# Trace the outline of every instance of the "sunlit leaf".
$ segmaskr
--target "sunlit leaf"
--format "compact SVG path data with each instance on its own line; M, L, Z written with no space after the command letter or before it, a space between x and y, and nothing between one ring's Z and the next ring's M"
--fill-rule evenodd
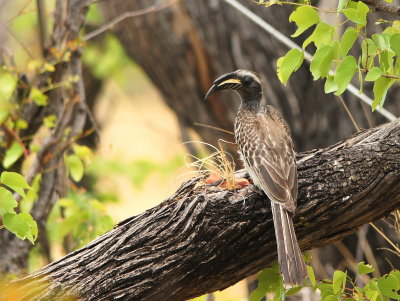
M310 280L311 284L315 289L316 286L316 280L313 268L311 267L313 266L307 265L308 276Z
M17 85L17 78L9 73L4 72L0 72L0 103L6 101L8 101L11 97Z
M378 287L381 292L383 296L397 300L400 300L400 296L399 292L400 286L397 279L394 275L390 274L387 275L382 277L378 280Z
M400 56L400 33L395 33L397 34L393 34L390 39L390 48L395 52L397 56Z
M14 208L18 206L18 204L16 200L14 198L11 192L4 188L5 187L0 187L0 215L4 215L6 213L14 213Z
M277 65L278 63L278 76L282 83L286 85L287 82L291 74L298 69L301 65L304 59L304 53L301 51L297 49L292 49L282 58L278 60Z
M40 106L44 106L47 105L47 95L43 94L38 88L34 87L32 87L30 92L30 96L29 96L32 100L34 102L38 105Z
M383 107L387 92L390 87L395 81L396 80L384 77L379 77L374 83L373 91L374 95L374 99L372 105L371 104L373 112L377 107L378 106Z
M362 55L361 53L362 61L362 65L365 69L369 69L373 68L374 58L377 54L377 47L372 39L366 38L362 43Z
M373 265L365 264L364 262L360 262L358 265L357 273L360 274L367 274L373 272L375 269L371 266Z
M383 71L378 67L373 67L367 74L365 78L365 81L374 81L378 79L383 73Z
M9 172L3 171L0 178L2 184L7 186L12 189L18 193L25 198L25 194L24 189L31 189L31 188L26 181L24 177L20 174L13 172Z
M341 293L343 292L345 287L347 274L346 273L339 270L334 271L332 288L334 293L337 294L340 292Z
M287 289L286 296L290 296L295 294L299 292L302 288L302 286L297 286L293 287L288 290Z
M76 155L69 155L68 157L67 155L66 161L71 177L74 181L78 182L82 179L84 172L84 166L80 158Z
M6 228L10 231L16 235L21 239L25 239L26 238L33 244L37 237L38 233L37 223L33 220L32 216L28 213L21 213L17 214L7 213L3 217L3 223Z
M352 56L346 56L340 64L336 72L334 80L338 87L338 89L335 93L335 95L341 95L346 89L354 75L356 71L357 67L357 63L354 57Z
M338 86L335 82L334 80L334 76L333 75L329 75L331 76L328 76L325 82L324 89L325 93L330 93L334 92L338 90Z
M23 155L24 149L18 141L14 141L11 146L11 147L6 150L5 155L3 159L3 165L5 169L8 169L9 168Z
M328 75L332 61L334 56L332 47L328 45L325 45L318 49L313 57L310 67L310 70L315 80L326 77Z
M303 33L306 30L313 25L318 23L320 20L319 14L317 12L314 8L307 6L300 6L290 15L289 20L291 22L295 22L298 28L294 34L293 33L292 37L296 37Z
M330 45L332 42L334 30L334 28L328 24L324 22L320 22L316 27L313 32L304 42L302 46L304 50L310 43L314 42L315 46L319 48L324 45Z
M345 57L351 48L358 37L358 33L359 34L353 27L348 27L343 35L341 39L341 53L343 57Z

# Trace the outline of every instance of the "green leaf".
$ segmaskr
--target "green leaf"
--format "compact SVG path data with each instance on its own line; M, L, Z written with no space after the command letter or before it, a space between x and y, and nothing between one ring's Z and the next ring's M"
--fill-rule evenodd
M371 69L373 67L374 59L374 58L377 54L377 47L372 39L366 38L362 43L362 56L361 54L363 68L367 69Z
M20 201L20 205L19 207L21 212L30 212L34 202L38 197L39 187L40 189L40 183L42 176L41 174L37 174L31 184L32 189L30 189L27 193L25 198L24 198Z
M84 166L80 158L76 155L69 155L68 157L67 155L66 162L71 176L74 181L78 182L82 179L84 172Z
M278 67L278 77L285 86L291 74L298 69L301 65L304 59L304 53L301 51L297 49L292 49L282 58L279 59L277 63Z
M357 63L354 57L352 56L346 56L340 64L336 72L334 80L338 87L338 89L335 93L335 95L341 95L346 89L354 75L356 71L357 67Z
M373 272L375 269L371 266L373 265L365 264L364 262L360 262L358 265L358 272L356 273L361 274L367 274Z
M345 7L346 7L349 1L350 0L339 0L338 7L338 11L340 11Z
M393 71L393 60L394 54L393 52L388 50L383 50L379 55L379 61L382 68L385 72L390 72L392 69Z
M31 189L31 188L26 181L24 177L20 174L13 172L9 172L3 171L0 178L2 184L7 186L15 191L22 196L25 197L25 194L24 189Z
M373 89L374 97L374 99L372 105L372 112L376 109L378 105L382 108L386 97L387 92L390 87L395 81L396 80L384 77L380 77L375 81Z
M334 28L328 24L324 22L320 22L316 27L313 32L304 42L302 46L304 50L311 42L315 42L314 43L317 48L317 49L324 45L330 45L332 42L334 30Z
M334 80L334 76L333 75L329 75L331 76L328 76L325 82L324 89L325 93L329 93L334 92L338 90L338 86L335 82Z
M57 119L57 116L53 114L49 115L43 118L43 123L45 126L45 127L49 128L49 129L54 127Z
M287 289L286 296L290 296L295 294L299 292L302 288L302 286L297 286L293 287L288 290Z
M400 56L400 33L394 33L390 38L390 48L395 52L397 56Z
M383 71L378 67L373 67L367 74L365 78L365 81L374 81L378 79L383 73Z
M333 295L327 295L329 296L325 296L321 301L339 301L339 298L337 296Z
M333 58L334 53L332 47L328 45L325 45L318 49L313 57L310 67L310 70L315 80L319 79L320 77L324 78L328 75Z
M249 297L249 301L258 301L262 299L266 294L268 292L276 291L280 286L281 277L279 273L271 267L260 272L257 278L258 280L258 285L257 289L253 290L250 295Z
M372 39L377 47L378 47L378 49L382 50L382 51L388 48L390 44L390 41L387 34L373 34L372 37Z
M298 28L294 34L293 33L292 37L296 37L303 33L306 30L313 25L318 23L320 20L319 14L317 13L315 9L308 6L300 6L290 15L289 20L291 22L295 22Z
M36 104L40 106L44 106L47 105L47 95L43 94L38 88L34 87L32 87L30 93L30 97Z
M312 266L308 265L307 266L308 276L310 280L312 287L315 288L316 286L316 280L314 272Z
M357 4L357 9L353 8L343 9L342 11L348 19L359 25L366 25L367 21L366 18L367 14L369 11L369 9L367 5L360 1Z
M372 279L371 281L367 283L363 289L363 292L368 299L368 300L372 301L376 301L378 297L382 296L381 295L377 285L376 279ZM380 300L382 300L381 297Z
M352 27L348 27L345 32L342 36L341 41L341 54L344 58L345 57L353 45L357 38L359 34L356 30L356 29Z
M3 160L3 165L5 169L8 169L9 168L23 155L24 149L19 142L15 141L14 141L9 149L7 149Z
M14 198L11 192L4 188L5 187L0 187L0 215L4 215L6 213L14 213L14 208L18 206L18 204L16 200Z
M339 270L334 271L332 288L334 293L337 294L340 292L341 293L343 292L346 284L346 279L347 275L346 273Z
M322 282L318 283L317 287L321 292L321 297L323 298L330 295L334 295L332 287L332 284L331 284L329 279L328 279L324 282Z
M32 216L28 213L22 213L16 214L6 213L3 217L3 223L6 228L17 236L21 239L25 239L26 238L33 244L36 239L38 234L38 230L36 222L33 220Z
M17 85L17 78L9 73L4 72L0 72L0 103L8 101L11 97Z
M21 119L18 119L16 123L16 127L19 129L26 129L28 128L28 124L25 120Z
M387 275L380 278L377 285L383 296L397 300L400 300L400 296L399 291L400 286L398 282L396 277L390 273L390 274Z

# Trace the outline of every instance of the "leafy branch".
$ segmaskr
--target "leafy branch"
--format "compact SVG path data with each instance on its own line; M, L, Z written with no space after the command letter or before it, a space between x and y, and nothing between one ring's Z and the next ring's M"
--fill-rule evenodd
M310 70L313 76L314 80L325 79L325 92L340 95L344 92L357 73L361 84L364 80L374 82L373 90L374 98L372 105L372 110L383 107L388 89L395 83L400 81L400 21L388 22L389 26L381 33L368 36L366 27L368 14L370 10L368 6L362 2L346 1L339 1L338 11L346 18L345 23L350 22L354 25L348 27L339 38L338 29L339 25L333 26L321 21L317 8L310 5L299 6L290 16L289 21L296 23L297 30L291 37L296 37L302 34L311 27L315 25L314 29L304 42L301 48L305 49L311 44L315 45L316 51L311 60ZM285 56L278 60L278 76L285 85L291 74L299 68L305 59L304 52L298 49L292 49ZM358 37L362 40L361 45L361 54L357 56L348 55L353 48Z

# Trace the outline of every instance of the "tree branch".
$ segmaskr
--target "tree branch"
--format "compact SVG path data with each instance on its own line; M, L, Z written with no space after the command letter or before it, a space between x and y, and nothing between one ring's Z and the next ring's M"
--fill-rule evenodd
M397 15L400 15L400 6L396 5L397 4L387 2L383 0L361 0L366 3L370 6L374 8L375 10L380 11L386 12Z
M88 245L41 269L15 284L22 290L21 300L45 300L67 295L89 300L183 300L228 287L242 279L270 265L276 258L276 249L270 205L266 198L251 185L242 189L230 191L218 187L203 185L201 176L185 182L175 194L161 204L139 215L126 220ZM400 119L382 126L361 132L342 142L325 149L311 151L298 155L299 193L298 206L294 220L299 243L303 251L329 244L344 237L364 224L381 218L400 206Z

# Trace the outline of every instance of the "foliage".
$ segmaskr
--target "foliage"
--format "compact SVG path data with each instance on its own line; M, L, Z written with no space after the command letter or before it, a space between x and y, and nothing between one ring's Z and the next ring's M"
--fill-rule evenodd
M38 233L38 228L36 223L28 212L20 209L16 211L18 204L17 199L19 196L26 200L27 196L25 190L33 188L28 184L23 176L17 173L5 171L1 173L0 181L3 187L0 187L0 215L3 224L0 228L6 228L18 237L22 239L28 239L33 244L37 237ZM12 193L11 191L15 191L18 195Z
M394 270L389 273L378 278L372 278L362 287L356 286L354 281L344 272L337 270L334 273L332 279L316 280L312 266L307 266L309 273L309 277L304 286L297 286L290 288L284 288L282 278L278 271L278 266L276 263L273 267L262 271L258 277L259 284L257 289L252 292L250 296L250 301L260 301L266 294L273 295L273 299L267 299L275 301L284 300L286 296L289 296L298 292L304 287L309 287L321 295L321 300L326 301L337 301L341 300L354 301L362 301L366 300L373 301L379 301L400 300L400 271ZM375 268L361 261L358 265L357 279L361 275L367 274L373 272Z
M311 60L310 70L313 76L314 80L325 79L325 92L341 95L358 73L359 82L372 81L374 98L372 105L372 110L383 106L388 89L395 83L399 83L400 73L400 21L385 21L388 25L382 33L369 35L367 31L367 25L368 15L371 11L369 7L361 1L348 1L341 0L336 11L329 12L337 15L336 25L332 26L322 21L316 8L306 3L298 6L289 17L289 21L294 22L298 28L292 36L293 38L303 34L307 37L302 46L303 52L297 49L289 50L286 55L278 60L278 76L282 83L286 84L291 74L298 69L303 62L305 57L304 50L314 43L316 50ZM361 52L357 55L348 54L353 49L357 50L356 40L361 39ZM281 3L289 3L284 1L267 1L266 5ZM344 24L340 22L340 18L345 18ZM345 23L347 27L340 35ZM309 29L315 25L314 30Z

